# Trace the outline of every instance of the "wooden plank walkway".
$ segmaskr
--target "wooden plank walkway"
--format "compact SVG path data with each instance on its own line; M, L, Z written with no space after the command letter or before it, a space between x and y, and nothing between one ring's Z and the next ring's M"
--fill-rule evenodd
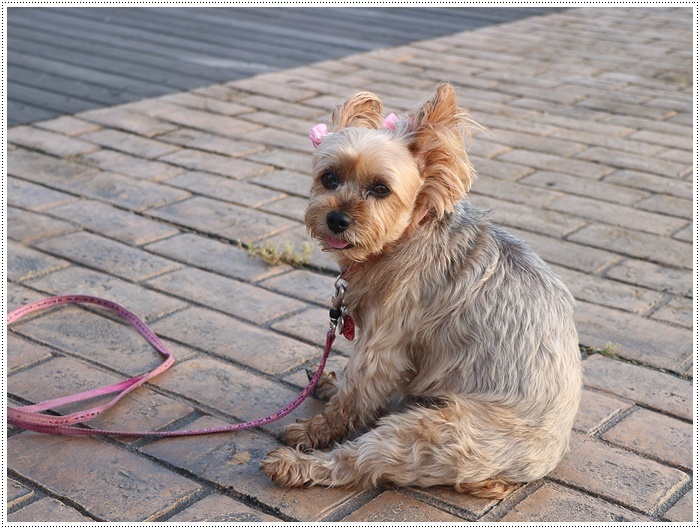
M490 8L239 8L200 7L196 8L24 8L10 7L7 13L8 125L22 124L86 110L248 77L266 72L459 32L561 10L557 8L496 7Z

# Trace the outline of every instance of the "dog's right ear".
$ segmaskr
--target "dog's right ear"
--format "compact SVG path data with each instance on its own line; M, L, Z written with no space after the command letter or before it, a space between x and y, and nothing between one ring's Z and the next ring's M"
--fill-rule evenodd
M378 129L382 126L384 118L382 116L382 105L381 101L375 94L368 92L361 92L346 100L344 103L335 107L332 114L332 122L335 129L340 129L348 127L360 127Z

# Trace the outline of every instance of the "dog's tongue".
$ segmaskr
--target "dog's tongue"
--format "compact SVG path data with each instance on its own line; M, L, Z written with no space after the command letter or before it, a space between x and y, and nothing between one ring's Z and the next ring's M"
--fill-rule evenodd
M328 244L337 249L343 249L350 245L349 244L348 242L343 240L337 239L328 236L327 240Z

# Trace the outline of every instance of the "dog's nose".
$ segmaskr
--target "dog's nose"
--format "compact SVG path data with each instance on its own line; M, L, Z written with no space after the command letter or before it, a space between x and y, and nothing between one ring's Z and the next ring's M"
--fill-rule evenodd
M340 211L332 211L328 213L326 221L329 228L336 234L344 232L350 225L352 220L350 216Z

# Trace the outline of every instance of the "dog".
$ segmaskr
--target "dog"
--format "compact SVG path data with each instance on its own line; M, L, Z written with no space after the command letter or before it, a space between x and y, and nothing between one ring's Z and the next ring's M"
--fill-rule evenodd
M475 175L464 144L474 123L458 105L454 88L445 82L437 87L433 96L405 118L383 117L381 99L369 92L358 93L333 110L331 133L322 124L314 128L313 182L304 222L313 238L337 260L348 286L344 302L359 331L353 353L341 378L324 374L316 392L328 401L322 413L288 426L282 436L288 445L272 451L260 462L263 473L282 487L314 486L369 488L385 485L426 487L445 485L484 498L502 498L523 483L541 478L554 469L567 450L582 385L580 352L573 317L574 300L564 284L528 246L489 220L489 214L474 207L465 198ZM386 413L394 397L403 404L399 411Z

